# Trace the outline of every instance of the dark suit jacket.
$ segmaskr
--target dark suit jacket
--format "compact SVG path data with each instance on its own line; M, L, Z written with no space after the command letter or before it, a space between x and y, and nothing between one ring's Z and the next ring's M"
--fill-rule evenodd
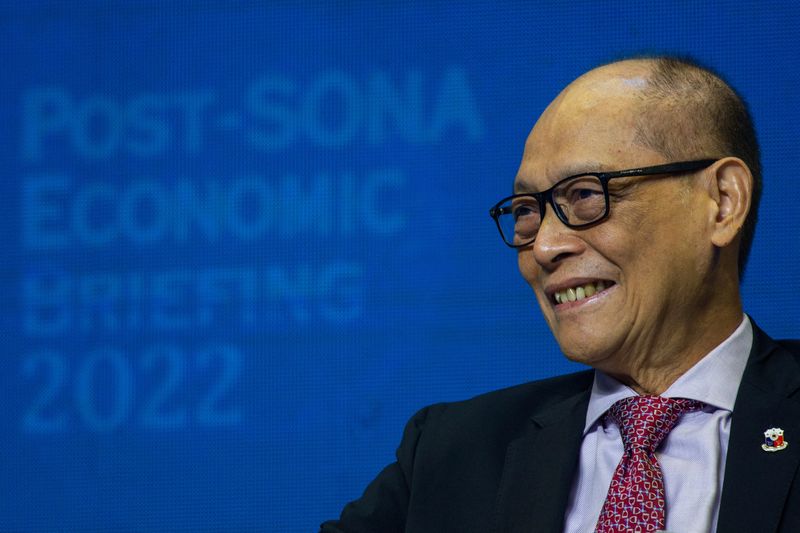
M346 505L339 520L323 523L321 531L328 533L418 533L561 532L569 493L577 465L584 423L593 379L593 370L496 391L462 402L432 405L416 414L407 425L397 456L397 461L384 469L358 500ZM800 532L800 480L797 473L800 456L800 341L775 342L754 325L754 343L735 402L717 532ZM770 427L783 427L788 445L784 450L769 453L762 450L763 432Z

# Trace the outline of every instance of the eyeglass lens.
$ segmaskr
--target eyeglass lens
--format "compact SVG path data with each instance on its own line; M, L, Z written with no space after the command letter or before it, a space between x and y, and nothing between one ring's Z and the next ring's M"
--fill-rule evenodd
M607 211L606 200L602 182L595 176L577 176L560 184L552 190L552 204L556 209L556 213L561 221L574 227L590 224L602 218ZM507 243L516 246L524 245L534 240L541 224L542 214L539 203L535 196L518 196L501 205L501 214L498 218L503 236Z

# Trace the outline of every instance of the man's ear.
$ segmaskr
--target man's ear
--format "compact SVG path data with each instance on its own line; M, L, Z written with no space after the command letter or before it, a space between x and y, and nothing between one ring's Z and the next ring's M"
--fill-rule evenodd
M708 177L709 192L712 200L717 205L712 221L712 241L714 245L721 248L727 246L734 240L744 224L750 209L752 199L753 183L752 174L747 166L741 159L733 157L726 157L718 161L706 171L711 173Z

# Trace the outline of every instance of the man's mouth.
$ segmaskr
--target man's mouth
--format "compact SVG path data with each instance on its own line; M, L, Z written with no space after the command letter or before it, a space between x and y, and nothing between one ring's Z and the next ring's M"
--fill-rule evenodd
M557 304L579 301L588 298L609 288L615 283L607 280L597 280L597 281L586 283L555 292L552 296L553 301Z

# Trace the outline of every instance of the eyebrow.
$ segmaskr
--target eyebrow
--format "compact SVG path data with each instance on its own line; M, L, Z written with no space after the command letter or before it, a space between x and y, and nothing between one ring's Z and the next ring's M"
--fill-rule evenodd
M553 181L551 185L565 178L586 173L607 172L611 170L603 170L608 166L596 161L582 161L580 162L572 163L562 168L558 174L558 178ZM515 194L541 192L524 181L520 181L519 175L514 179L513 192Z

